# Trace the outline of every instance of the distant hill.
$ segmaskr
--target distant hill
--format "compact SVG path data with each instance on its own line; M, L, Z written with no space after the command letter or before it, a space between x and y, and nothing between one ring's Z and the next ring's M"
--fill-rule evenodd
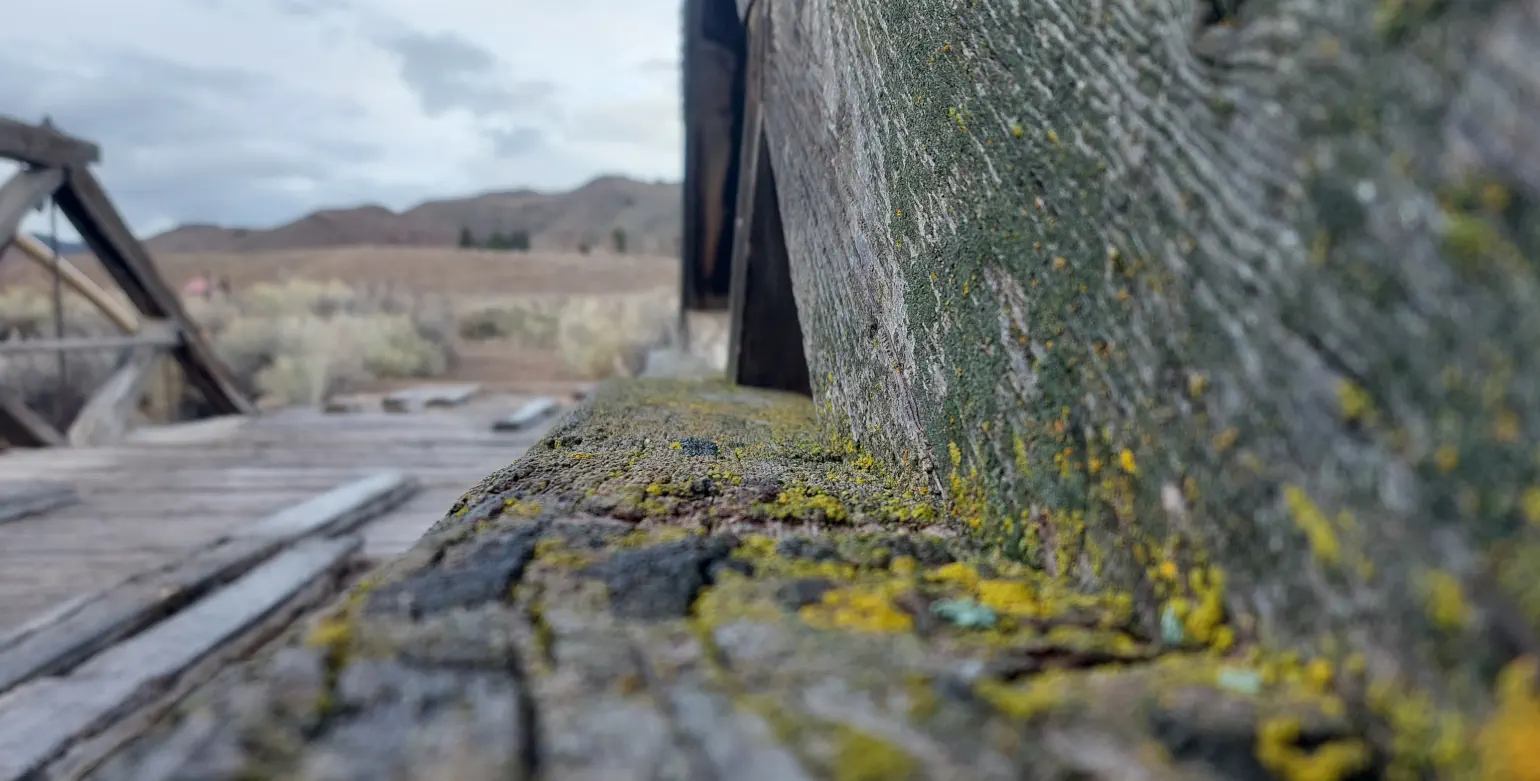
M430 201L400 213L375 205L317 211L275 228L258 230L205 225L183 225L145 240L152 253L248 252L361 245L454 246L465 228L481 243L494 232L510 235L518 231L527 233L535 250L573 250L584 244L594 247L607 247L616 228L625 231L628 251L664 254L677 253L681 224L680 186L676 183L650 183L607 175L566 193L544 193L527 190L490 193L464 198Z

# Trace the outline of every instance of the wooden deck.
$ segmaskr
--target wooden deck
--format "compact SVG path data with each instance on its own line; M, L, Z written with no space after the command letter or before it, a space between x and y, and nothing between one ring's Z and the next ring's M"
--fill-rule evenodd
M15 450L0 454L0 484L63 483L76 489L80 500L31 517L0 524L0 634L53 607L113 585L281 510L351 481L390 469L418 479L423 489L404 504L362 528L365 556L379 558L405 551L472 484L515 459L544 433L552 418L519 432L493 432L492 425L529 400L518 396L488 396L458 407L393 414L379 410L330 415L314 409L286 410L253 417L233 417L138 431L120 446L76 449Z

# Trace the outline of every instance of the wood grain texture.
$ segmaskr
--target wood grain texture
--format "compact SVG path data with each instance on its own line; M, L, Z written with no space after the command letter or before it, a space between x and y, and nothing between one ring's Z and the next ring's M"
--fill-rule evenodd
M122 442L108 447L13 450L0 455L0 478L7 484L68 483L78 491L79 501L32 520L0 525L0 634L59 603L112 587L137 573L170 564L248 525L341 486L385 472L406 476L422 487L417 499L403 503L390 485L375 483L385 514L360 528L371 556L389 556L405 550L443 511L424 512L422 502L448 503L466 487L523 452L550 424L550 418L519 432L493 433L490 424L524 402L525 397L488 394L459 407L401 416L377 408L351 416L327 415L316 409L285 410L254 417L233 417L135 430ZM336 516L337 528L349 528L357 520Z
M813 381L833 426L886 460L923 474L993 544L1083 587L1158 593L1161 559L1182 570L1207 560L1223 573L1224 614L1236 633L1341 662L1358 653L1376 679L1472 717L1488 709L1493 674L1518 654L1540 652L1540 567L1540 470L1533 453L1540 434L1540 148L1534 128L1540 104L1540 4L1527 0L1458 3L1246 2L1211 20L1178 0L1072 2L814 0L774 3L767 124ZM1152 620L1191 594L1184 588L1140 605Z
M29 778L74 743L110 727L114 721L153 700L160 691L175 685L177 677L223 645L235 639L319 579L335 574L360 545L359 538L308 541L277 557L169 619L99 655L66 676L35 681L0 699L0 780L13 781Z
M1285 777L1263 736L1292 728L1310 744L1299 750L1289 735L1269 741L1308 778L1387 778L1345 701L1322 698L1318 684L1290 671L1253 693L1229 688L1223 670L1244 681L1267 664L1240 654L1224 659L1141 628L1119 596L1080 597L1045 572L1003 559L957 535L942 521L893 504L914 486L858 454L826 448L809 398L711 383L642 380L607 385L528 454L471 489L411 552L368 574L357 588L268 650L224 672L89 777L102 781L247 778L657 781L926 781L1145 779L1149 781L1269 781ZM767 501L778 483L824 500L819 508ZM950 607L988 601L989 620L948 618Z

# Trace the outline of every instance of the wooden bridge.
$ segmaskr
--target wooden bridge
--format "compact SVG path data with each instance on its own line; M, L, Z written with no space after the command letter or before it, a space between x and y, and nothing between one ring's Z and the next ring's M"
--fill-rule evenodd
M0 117L0 155L25 166L0 188L0 250L10 245L53 275L56 307L64 287L94 304L121 333L88 339L64 334L0 341L0 357L81 350L116 351L118 367L66 426L50 420L10 389L0 387L0 481L0 723L31 719L41 707L54 718L72 684L93 693L86 721L54 720L64 741L124 720L125 708L142 713L149 700L169 702L222 654L239 653L334 592L368 564L408 549L472 484L515 459L542 433L561 403L506 395L481 396L473 386L429 387L396 392L348 409L297 408L257 414L88 169L100 157L96 146L54 130ZM52 200L121 289L122 297L102 289L77 267L17 230L27 214ZM168 356L176 362L208 419L132 428L128 422L141 403L152 367ZM124 680L150 685L107 696L75 671L118 657L138 659ZM27 777L34 769L7 739L22 733L0 726L0 779ZM80 749L49 777L68 777L70 762L89 762L90 746Z

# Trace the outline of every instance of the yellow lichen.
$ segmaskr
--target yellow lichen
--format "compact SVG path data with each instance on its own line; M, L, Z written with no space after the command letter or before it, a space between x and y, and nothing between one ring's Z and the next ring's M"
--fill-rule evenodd
M1256 749L1257 760L1268 770L1283 777L1287 781L1340 781L1367 767L1372 755L1367 745L1358 740L1331 740L1308 752L1297 745L1301 729L1300 721L1292 718L1278 718L1264 722L1259 731Z
M1296 525L1305 535L1314 555L1325 562L1335 564L1340 560L1340 546L1334 530L1325 515L1300 487L1288 485L1283 488L1285 503Z
M1540 781L1540 696L1536 692L1537 661L1534 657L1523 657L1508 664L1499 675L1496 688L1497 708L1479 732L1478 748L1484 781Z
M1465 598L1463 588L1459 580L1449 573L1438 571L1428 574L1426 581L1426 606L1429 617L1438 627L1447 631L1454 631L1463 628L1470 620L1472 610Z
M902 581L871 586L856 586L831 590L825 593L820 603L801 607L799 614L810 626L829 629L840 628L871 632L906 632L913 627L912 617L894 606L893 600L905 587Z

